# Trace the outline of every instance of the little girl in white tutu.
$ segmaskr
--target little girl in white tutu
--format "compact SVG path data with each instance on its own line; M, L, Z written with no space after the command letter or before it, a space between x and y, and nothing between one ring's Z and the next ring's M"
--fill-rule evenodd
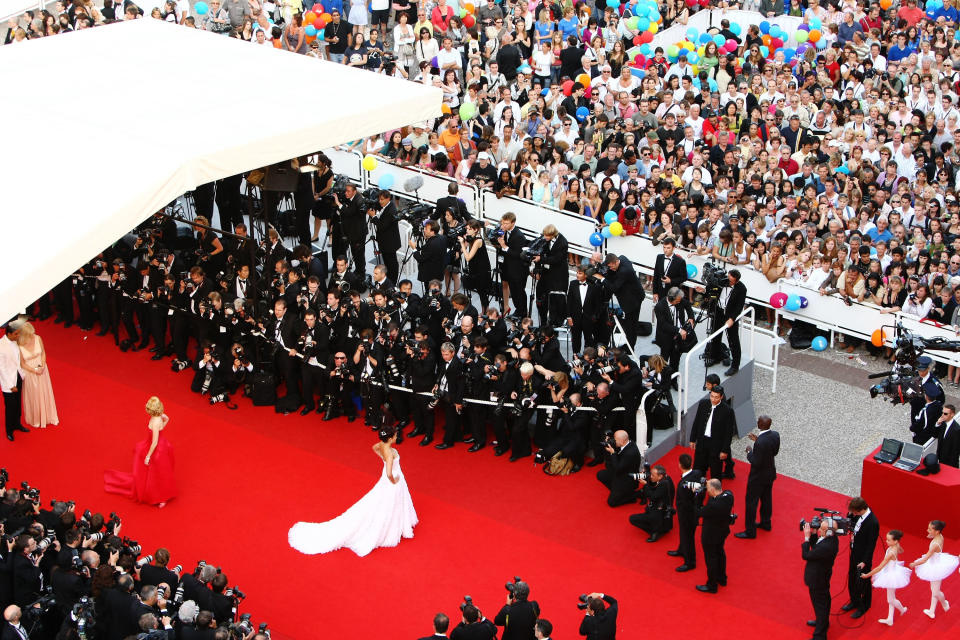
M930 582L931 596L931 603L929 608L922 611L933 620L938 600L945 612L949 610L949 603L940 589L942 580L954 572L960 564L958 557L943 552L943 540L942 531L945 525L944 521L934 520L928 524L927 535L931 540L927 553L922 557L911 563L910 567L915 569L918 578Z
M878 621L892 627L895 608L902 616L907 610L896 597L896 590L908 586L912 571L897 559L898 554L904 552L899 543L903 534L900 530L891 530L886 536L887 551L881 563L868 573L861 574L861 579L873 578L872 583L875 588L882 588L887 590L888 613L887 617Z

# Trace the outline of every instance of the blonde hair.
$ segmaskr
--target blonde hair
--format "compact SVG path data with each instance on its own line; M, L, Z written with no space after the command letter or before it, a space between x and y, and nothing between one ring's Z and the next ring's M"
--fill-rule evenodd
M154 417L158 417L164 414L164 407L158 396L151 396L148 400L145 406L145 409L148 414Z
M23 345L27 343L27 341L35 335L35 329L30 322L24 322L18 330L19 332L17 338L18 345Z

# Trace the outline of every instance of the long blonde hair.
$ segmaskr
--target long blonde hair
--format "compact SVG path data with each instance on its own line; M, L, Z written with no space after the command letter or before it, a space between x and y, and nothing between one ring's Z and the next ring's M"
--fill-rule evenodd
M35 334L35 329L30 322L24 322L22 326L18 329L17 341L19 345L26 345Z
M164 414L164 407L158 396L151 396L148 400L145 406L145 409L149 416L158 417Z

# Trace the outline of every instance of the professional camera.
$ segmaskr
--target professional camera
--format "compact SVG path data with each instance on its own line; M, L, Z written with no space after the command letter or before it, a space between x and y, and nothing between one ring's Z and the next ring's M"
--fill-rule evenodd
M138 557L142 550L141 545L137 541L125 536L122 539L123 547L123 551L131 554Z
M240 636L241 637L245 637L251 634L254 630L251 621L251 613L245 613L240 616L239 621L232 623L229 628L231 632Z
M614 434L613 430L606 430L603 435L601 443L604 447L610 447L616 449L617 445L615 441Z
M56 535L53 531L49 531L46 536L37 541L35 551L32 553L37 556L41 555L56 539Z
M39 489L31 487L25 480L21 484L20 494L22 498L29 500L39 505Z
M722 289L730 285L726 270L721 266L709 262L703 265L702 272L702 279L705 289L704 296L709 300L714 300L719 299Z
M818 514L814 516L808 521L801 519L798 530L803 531L805 525L809 524L812 530L819 529L824 520L832 523L831 530L833 535L842 536L849 535L852 531L852 523L850 519L842 516L841 512L822 508L813 508Z
M577 608L580 610L586 610L589 605L589 598L587 594L581 594L578 598Z
M505 583L505 588L510 595L511 598L516 599L518 598L518 585L522 582L522 578L518 576L514 576L512 582Z
M118 514L111 512L109 520L105 523L106 531L108 535L114 535L115 529L121 525L121 520Z
M462 612L466 606L475 606L472 599L471 595L465 595L463 598L463 602L459 605Z
M699 494L705 489L705 485L703 482L699 482L690 480L684 480L679 483L679 486L688 490L695 494Z
M89 634L96 625L96 620L95 603L89 596L82 596L78 602L73 606L67 623L74 625L78 635L82 640L86 640Z
M634 480L647 482L650 477L650 472L651 466L649 462L644 462L643 467L641 472L628 474L630 478Z
M420 204L412 204L398 212L398 218L406 221L410 223L415 233L422 234L423 223L430 218L433 212L433 207L428 204L422 203Z
M903 327L901 323L897 323L894 328L895 334L895 363L891 371L869 375L868 378L883 378L880 382L869 388L871 399L880 396L894 404L907 403L914 399L923 399L921 380L917 368L919 359L926 349L946 351L960 351L960 341L951 341L940 338L923 338L912 333Z
M546 238L541 236L522 249L521 254L521 258L528 263L537 257L542 257L548 246L548 242Z
M4 468L0 468L0 490L4 490L9 479L9 475L7 470L4 466Z
M487 230L486 238L489 242L496 243L499 238L503 237L505 232L499 227L492 227Z
M51 586L47 585L44 589L41 596L31 603L22 608L23 618L31 621L37 621L49 611L56 606L57 602ZM30 628L32 624L27 624L26 627Z
M545 381L544 386L546 388L553 391L559 391L560 387L559 382L552 378Z
M602 264L592 265L586 268L585 273L588 278L592 277L597 274L598 274L604 277L608 277L611 271L609 266L601 263Z

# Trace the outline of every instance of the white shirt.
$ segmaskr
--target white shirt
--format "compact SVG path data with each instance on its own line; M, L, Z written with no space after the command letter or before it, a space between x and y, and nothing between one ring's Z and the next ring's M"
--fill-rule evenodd
M22 378L22 372L19 365L20 361L20 352L18 344L5 335L4 337L0 338L0 386L4 393L10 393L13 387L17 386L17 379L18 373Z
M720 405L711 405L711 409L710 414L706 423L704 431L704 437L708 438L712 437L712 420L714 413L715 408Z

